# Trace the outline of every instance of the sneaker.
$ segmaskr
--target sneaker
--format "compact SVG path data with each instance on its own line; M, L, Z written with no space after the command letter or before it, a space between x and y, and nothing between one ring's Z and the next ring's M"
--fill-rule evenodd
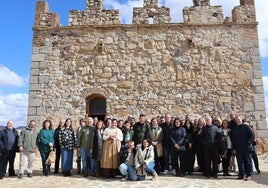
M33 174L31 173L29 173L26 175L30 178L34 177L33 176Z
M172 173L175 177L176 173L176 170L174 169L173 168Z
M250 175L249 177L248 175L245 180L248 181L252 180L251 179Z
M152 180L155 181L158 179L158 175L155 171L153 174Z
M262 173L261 172L258 168L257 173L258 174Z
M168 174L168 170L164 170L163 174L166 175Z
M23 177L23 174L19 174L18 177L20 179L24 178Z
M127 175L120 180L121 182L122 180L122 182L127 180L128 179L128 175Z

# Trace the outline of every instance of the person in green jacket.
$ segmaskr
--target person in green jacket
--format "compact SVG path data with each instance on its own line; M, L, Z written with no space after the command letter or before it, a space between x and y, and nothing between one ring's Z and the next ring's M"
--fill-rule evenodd
M86 177L90 175L95 176L94 160L92 157L93 141L94 135L94 131L95 129L93 125L93 118L89 117L88 120L88 125L83 126L79 132L78 135L78 139L77 143L78 151L82 152L81 153L82 161L83 168L82 169L83 176ZM88 167L88 163L89 161L89 165Z
M50 172L50 164L46 164L46 161L50 153L53 149L54 141L54 132L51 120L45 120L43 123L42 128L39 133L37 141L42 161L43 173L46 176L48 176Z
M26 158L28 162L27 169L28 173L27 175L30 179L33 175L33 164L35 156L35 154L37 151L37 137L38 133L35 129L36 123L33 119L29 123L28 127L21 131L20 135L19 136L18 145L20 153L19 173L18 178L20 179L24 178L23 177L25 165Z

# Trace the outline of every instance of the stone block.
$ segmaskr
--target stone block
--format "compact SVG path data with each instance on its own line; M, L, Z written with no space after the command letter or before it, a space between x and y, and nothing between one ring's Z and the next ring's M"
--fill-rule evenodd
M41 88L40 84L30 84L30 91L37 91L41 90Z
M42 100L38 98L30 98L28 103L29 107L37 107L41 106L42 102Z
M254 102L264 102L264 95L262 94L254 94L254 98L253 96L254 100Z
M41 84L45 84L49 83L50 77L51 76L45 75L40 75L39 78L39 83Z
M255 86L263 86L263 80L261 79L253 79L252 81L252 85Z
M31 76L30 79L30 84L38 84L38 76Z
M232 99L231 97L226 97L220 96L218 102L223 103L223 102L228 103L230 103Z
M46 60L44 58L44 54L32 54L32 61L35 61L40 62Z
M37 115L37 112L36 107L29 107L28 110L28 114L29 116L33 116Z
M263 102L255 102L255 110L260 111L265 111L265 103Z
M254 111L254 104L251 102L248 102L244 103L244 111Z

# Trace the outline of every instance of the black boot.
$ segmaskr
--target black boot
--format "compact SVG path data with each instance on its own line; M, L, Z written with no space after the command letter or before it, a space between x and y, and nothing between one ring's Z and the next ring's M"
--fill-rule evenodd
M76 163L77 161L77 173L80 174L81 174L81 158L79 159L77 159Z

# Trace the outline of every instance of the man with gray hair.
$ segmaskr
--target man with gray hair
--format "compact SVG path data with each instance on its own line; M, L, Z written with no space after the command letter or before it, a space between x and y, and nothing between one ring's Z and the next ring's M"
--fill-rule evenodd
M252 172L253 174L252 159L252 153L254 149L253 147L253 143L254 137L253 132L249 125L246 124L242 122L242 117L238 116L235 119L237 126L236 128L232 130L232 146L233 152L236 156L239 170L239 174L238 179L243 179L243 178L247 181L251 180Z
M14 168L14 162L16 154L18 139L18 132L14 127L14 122L13 120L9 120L7 123L7 126L1 131L0 136L0 180L1 178L2 180L6 173L7 165L9 162L9 166L8 173L9 171L9 176L16 176Z
M219 153L218 148L222 135L220 129L216 126L212 124L212 119L211 117L207 115L205 118L206 122L206 126L203 127L202 135L201 136L204 149L205 166L205 170L204 175L208 178L210 178L212 176L215 178L217 178L218 168L217 163L218 165L218 157ZM212 164L212 170L211 167L211 162Z

